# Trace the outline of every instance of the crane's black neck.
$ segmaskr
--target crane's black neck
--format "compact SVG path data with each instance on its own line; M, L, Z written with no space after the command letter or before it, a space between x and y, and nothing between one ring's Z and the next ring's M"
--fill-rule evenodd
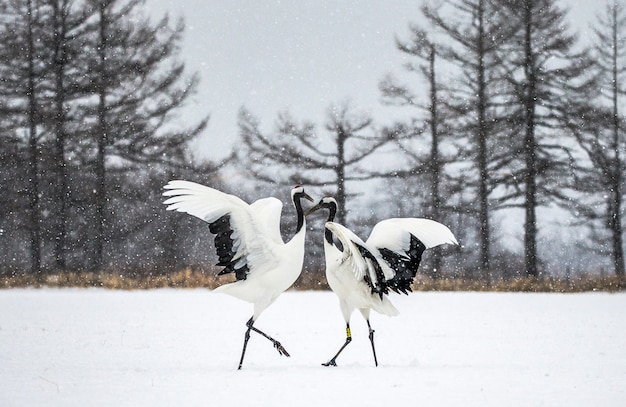
M302 197L299 195L295 195L293 201L294 205L296 209L297 215L297 223L296 234L300 232L302 229L304 225L305 218L304 216L304 212L302 208L301 199Z
M329 205L328 206L329 213L327 221L329 222L333 222L336 215L337 209L336 205L334 203ZM327 228L325 228L325 240L331 245L333 245L333 235L331 231Z

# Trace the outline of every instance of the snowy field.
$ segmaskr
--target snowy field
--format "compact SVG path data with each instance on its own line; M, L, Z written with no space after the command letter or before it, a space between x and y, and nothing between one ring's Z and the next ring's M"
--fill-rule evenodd
M587 293L581 294L415 293L409 296L392 296L402 315L392 318L373 314L372 323L375 328L379 367L375 369L364 321L355 312L352 323L353 341L340 357L336 368L321 367L345 340L344 325L334 295L329 292L287 292L260 317L257 326L280 340L293 357L280 357L268 341L257 335L252 335L242 372L236 370L247 319L251 316L251 306L233 298L205 290L110 291L98 289L21 290L0 290L0 406L409 406L626 406L626 294Z

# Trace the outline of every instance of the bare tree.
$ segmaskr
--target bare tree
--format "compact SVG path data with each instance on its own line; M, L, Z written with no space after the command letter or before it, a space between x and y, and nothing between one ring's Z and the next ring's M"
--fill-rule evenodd
M386 103L395 105L417 107L419 118L414 118L411 124L407 125L398 124L395 132L402 135L394 140L406 156L410 158L412 165L408 168L393 174L402 178L411 176L422 179L427 178L428 190L426 204L426 214L434 219L440 218L442 204L441 185L445 162L439 147L444 134L445 120L441 118L441 108L443 104L441 97L442 87L437 78L436 61L438 57L437 45L429 40L426 31L415 25L411 25L411 39L407 42L396 39L397 48L403 53L416 57L419 62L406 64L406 68L410 71L419 73L427 80L429 96L427 104L423 104L418 96L408 85L400 84L389 75L378 85ZM421 153L411 142L423 134L428 138L424 140L429 146L426 154ZM420 124L423 117L424 125Z
M405 66L408 71L417 73L428 82L428 103L422 103L416 91L409 86L400 83L389 75L379 84L385 103L417 108L417 115L409 125L397 123L395 129L391 130L394 135L394 141L409 162L405 168L384 175L401 179L407 188L420 189L424 192L424 207L420 212L424 216L440 221L450 212L450 208L446 206L444 196L449 197L446 191L445 166L451 160L441 152L441 144L451 135L448 131L451 118L442 95L448 90L443 87L439 78L436 63L439 58L438 45L430 40L425 30L416 25L411 25L411 38L407 41L396 40L397 48L402 52L416 58L417 62L409 62ZM440 250L435 250L430 257L432 258L431 276L437 278L442 268L442 255ZM417 195L412 190L410 195ZM414 213L415 208L409 210ZM430 146L424 149L423 145Z
M324 188L335 197L341 209L337 215L337 221L345 224L349 197L347 183L370 180L374 171L364 165L365 161L390 140L387 136L379 133L373 128L371 117L357 112L347 103L329 108L326 124L326 133L318 133L314 124L307 122L299 124L287 113L279 115L275 133L265 135L260 131L258 122L247 110L241 109L239 117L239 128L245 146L244 157L253 176L262 181L283 184L302 183L306 185Z

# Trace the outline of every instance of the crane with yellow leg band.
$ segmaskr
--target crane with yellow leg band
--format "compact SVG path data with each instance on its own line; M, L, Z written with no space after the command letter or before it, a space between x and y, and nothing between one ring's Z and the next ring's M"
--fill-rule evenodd
M324 366L337 366L336 359L352 340L350 328L350 317L354 310L358 309L366 321L369 329L369 337L376 367L378 363L374 340L374 331L370 323L370 310L393 317L399 313L388 297L389 291L407 294L411 289L410 285L415 277L424 251L429 248L443 244L459 244L449 228L440 223L432 220L415 218L396 218L384 220L376 224L366 242L345 227L333 221L337 211L337 201L331 197L324 197L314 206L307 211L306 216L320 209L328 209L328 218L325 224L324 247L327 280L330 287L338 297L341 311L346 323L346 340L339 350Z

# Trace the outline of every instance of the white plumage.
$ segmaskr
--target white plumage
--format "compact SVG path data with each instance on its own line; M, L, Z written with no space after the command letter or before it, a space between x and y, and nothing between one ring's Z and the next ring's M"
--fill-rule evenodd
M378 365L374 343L374 333L369 320L370 310L393 317L399 313L388 297L389 290L406 293L411 290L410 286L417 272L423 251L429 248L443 244L459 244L448 227L432 220L413 218L395 218L382 221L375 226L366 242L344 226L333 222L337 209L335 198L325 197L307 212L307 215L321 209L329 209L328 220L325 225L324 249L326 264L326 276L329 285L338 297L342 314L346 323L346 341L333 358L323 365L336 367L336 358L351 341L350 318L353 311L357 308L368 323L369 335L376 366ZM341 243L341 248L334 243L334 237Z
M298 221L295 236L285 244L280 235L280 218L283 204L278 199L271 197L258 200L249 205L238 197L189 181L176 180L167 183L163 196L170 197L163 203L168 205L167 210L174 210L187 213L201 219L209 224L210 232L215 234L215 245L219 261L217 265L225 268L218 274L235 273L237 281L219 286L215 291L222 292L252 303L254 307L253 315L248 322L239 368L241 369L249 336L251 330L261 334L272 342L281 355L290 356L280 343L253 326L259 315L296 281L302 270L304 254L305 228L305 220L300 200L304 198L312 201L301 186L297 186L291 190L291 197L297 213Z

